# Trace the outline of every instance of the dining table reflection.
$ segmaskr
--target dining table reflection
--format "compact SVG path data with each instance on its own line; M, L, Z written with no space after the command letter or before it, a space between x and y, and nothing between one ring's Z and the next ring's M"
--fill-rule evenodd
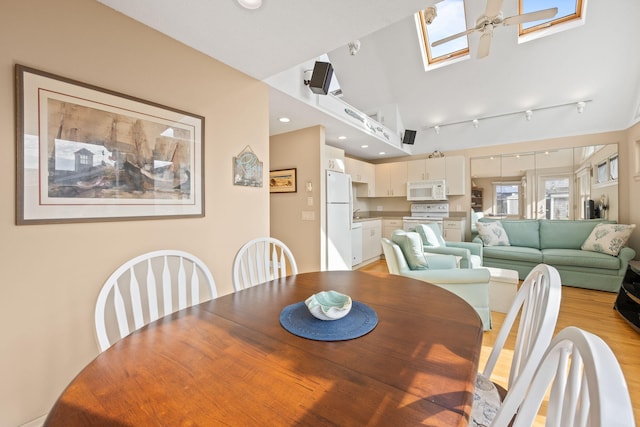
M46 418L45 426L256 425L286 425L393 426L407 425L462 426L468 423L482 339L482 324L474 309L459 297L434 285L401 276L353 271L303 273L279 279L214 299L161 318L117 342L85 367L63 392ZM374 311L378 322L370 332L353 339L329 341L304 338L285 329L279 321L283 309L323 290L333 290L345 294Z

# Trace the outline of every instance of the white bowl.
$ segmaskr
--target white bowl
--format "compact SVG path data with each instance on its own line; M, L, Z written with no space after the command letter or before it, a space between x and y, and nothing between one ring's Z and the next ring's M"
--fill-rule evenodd
M337 320L347 315L351 309L352 305L351 297L332 290L328 291L323 291L311 296L305 300L305 304L313 316L321 320Z

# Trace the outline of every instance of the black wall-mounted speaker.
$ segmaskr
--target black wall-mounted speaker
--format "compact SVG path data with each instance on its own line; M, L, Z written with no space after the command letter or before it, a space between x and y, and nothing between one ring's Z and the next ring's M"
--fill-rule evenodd
M333 66L329 63L316 61L313 70L309 86L312 92L319 94L325 95L328 93L330 84L333 74Z
M411 145L414 144L417 131L413 130L408 130L407 128L404 133L403 140L403 144L407 144Z

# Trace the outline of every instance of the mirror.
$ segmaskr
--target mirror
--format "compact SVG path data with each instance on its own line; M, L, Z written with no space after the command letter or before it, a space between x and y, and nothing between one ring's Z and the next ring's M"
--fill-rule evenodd
M617 144L602 145L568 148L535 152L515 153L471 158L472 210L485 216L514 219L550 219L554 220L603 218L618 221L618 159Z

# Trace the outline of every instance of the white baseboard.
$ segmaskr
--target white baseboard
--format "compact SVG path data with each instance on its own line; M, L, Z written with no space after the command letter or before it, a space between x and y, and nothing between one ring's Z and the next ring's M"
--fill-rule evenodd
M42 427L47 416L47 414L44 415L19 426L20 427Z

